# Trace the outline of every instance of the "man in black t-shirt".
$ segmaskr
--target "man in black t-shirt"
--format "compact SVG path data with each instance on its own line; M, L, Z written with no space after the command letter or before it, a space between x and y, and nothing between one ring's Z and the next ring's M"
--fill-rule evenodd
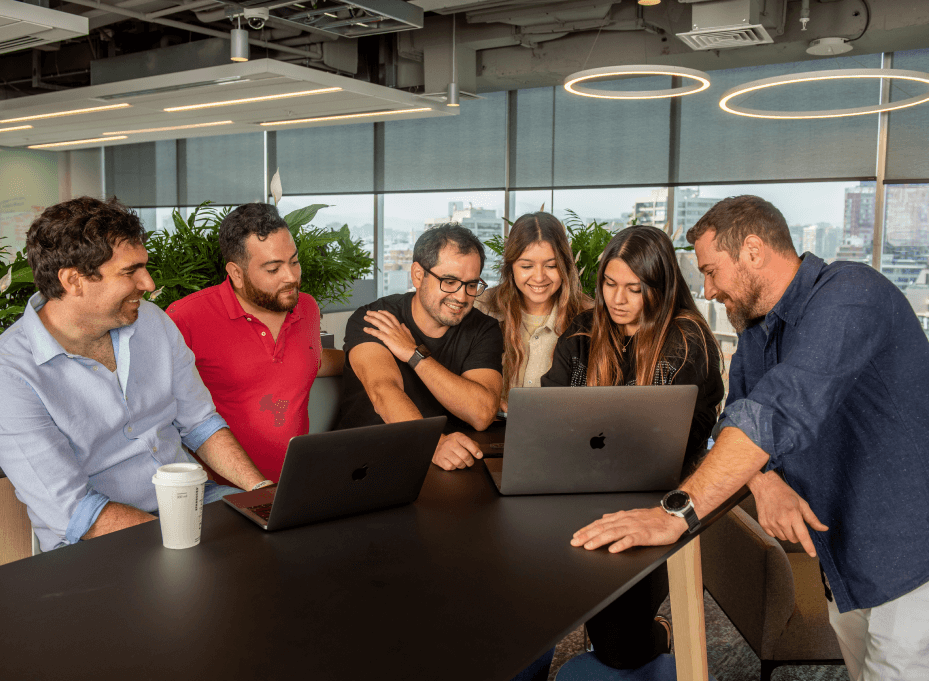
M447 470L471 466L482 454L477 444L458 430L469 428L484 430L494 419L501 397L503 340L498 321L473 308L474 298L482 293L486 285L479 277L484 264L484 247L471 231L459 225L447 224L426 231L415 243L411 276L415 292L388 296L357 310L347 323L344 348L346 354L338 429L446 415L452 432L441 437L432 461Z

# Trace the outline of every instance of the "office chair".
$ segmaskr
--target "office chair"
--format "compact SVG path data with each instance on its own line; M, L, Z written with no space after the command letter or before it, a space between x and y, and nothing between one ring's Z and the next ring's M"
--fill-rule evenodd
M780 541L768 535L758 523L754 497L750 497L701 534L704 586L761 661L761 681L770 681L773 670L780 665L835 665L844 664L836 636L830 624L818 560L808 556L799 544Z

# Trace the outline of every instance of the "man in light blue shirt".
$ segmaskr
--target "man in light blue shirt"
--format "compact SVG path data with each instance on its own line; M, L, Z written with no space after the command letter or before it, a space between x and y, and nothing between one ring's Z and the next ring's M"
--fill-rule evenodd
M31 298L22 318L0 336L0 394L5 402L0 414L0 466L25 504L43 552L152 520L157 504L152 476L160 465L191 460L182 447L182 443L198 454L216 471L245 490L268 485L217 413L196 369L193 356L171 319L141 295L155 286L146 269L145 231L136 215L114 200L107 202L85 197L49 207L32 225L27 236L27 254L39 292ZM234 490L214 487L205 494L206 503Z

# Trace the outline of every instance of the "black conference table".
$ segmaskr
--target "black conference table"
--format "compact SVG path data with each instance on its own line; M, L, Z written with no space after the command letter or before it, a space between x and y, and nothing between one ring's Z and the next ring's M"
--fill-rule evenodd
M411 505L273 533L264 532L221 502L205 507L201 545L181 551L163 548L157 521L0 567L0 599L3 621L0 643L0 676L5 679L256 679L506 681L660 563L669 559L679 680L707 678L698 540L619 554L573 548L568 543L573 532L604 513L657 504L660 493L499 497L480 461L470 470L447 472L432 466L419 499ZM741 495L737 495L708 521L731 507Z

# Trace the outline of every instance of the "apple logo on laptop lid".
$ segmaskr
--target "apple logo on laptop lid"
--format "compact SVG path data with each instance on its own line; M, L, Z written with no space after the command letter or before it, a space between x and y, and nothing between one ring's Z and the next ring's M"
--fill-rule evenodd
M360 481L366 477L368 468L367 463L361 467L353 471L351 476L353 481Z
M590 447L593 449L603 449L605 446L605 437L602 431L599 435L595 436L590 439Z

